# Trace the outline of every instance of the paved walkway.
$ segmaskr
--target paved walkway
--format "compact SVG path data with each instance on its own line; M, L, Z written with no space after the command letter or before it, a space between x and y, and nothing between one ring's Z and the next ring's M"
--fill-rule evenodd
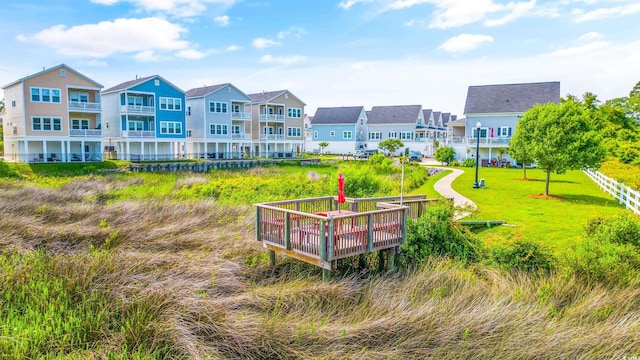
M463 170L451 168L446 168L453 172L438 180L434 185L434 189L445 198L453 198L455 207L471 208L476 209L477 208L476 204L452 189L451 185L454 180L464 172ZM469 212L461 212L457 211L454 217L457 220L465 217L469 215ZM425 165L433 165L435 164L427 161Z

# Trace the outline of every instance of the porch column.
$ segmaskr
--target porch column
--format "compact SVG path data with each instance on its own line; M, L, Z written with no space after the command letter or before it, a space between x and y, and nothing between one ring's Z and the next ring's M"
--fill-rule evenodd
M48 162L48 154L47 141L45 140L43 140L43 144L44 160L46 162Z
M25 162L30 162L28 161L32 159L29 158L29 141L27 140L25 140L24 143L25 148L24 149L25 158ZM37 157L37 156L38 155L34 156Z
M85 144L84 140L83 139L81 142L81 154L82 162L86 162Z
M131 160L130 146L130 142L128 139L126 142L126 160Z
M68 160L70 141L68 140L62 142L62 146L61 148L62 152L61 157L62 157L61 161L63 162L67 162L70 160Z

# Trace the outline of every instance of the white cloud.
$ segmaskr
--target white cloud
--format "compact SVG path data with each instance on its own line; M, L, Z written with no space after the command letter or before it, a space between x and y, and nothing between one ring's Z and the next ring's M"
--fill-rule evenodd
M369 3L375 1L373 0L344 0L340 2L338 6L344 9L348 9L355 5L359 3Z
M221 26L225 27L229 26L230 22L230 20L229 16L225 15L223 16L219 16L215 18L214 19L215 22Z
M264 38L255 38L252 43L255 48L262 49L267 48L272 46L281 45L281 43L270 39Z
M284 65L288 65L301 62L306 60L307 58L306 56L296 55L289 56L285 57L275 57L271 55L264 55L260 60L261 63L274 63Z
M514 20L531 13L534 8L536 4L536 0L532 0L528 2L510 3L509 2L506 6L509 12L509 13L498 19L485 20L483 24L486 26L496 26L503 25Z
M306 32L303 28L299 27L291 26L289 29L281 31L276 35L278 39L282 39L289 36L293 36L297 38L301 38L302 36L306 34Z
M206 56L206 53L201 52L193 49L186 49L179 51L176 55L176 56L187 59L198 60Z
M150 12L163 12L168 15L180 17L193 17L207 12L208 5L215 5L224 10L232 6L241 0L90 0L94 3L105 5L114 5L118 3L130 3L138 9Z
M579 37L579 40L584 41L588 41L600 39L604 37L603 35L597 32L589 32L584 34Z
M640 3L631 4L622 6L618 6L610 8L602 8L590 11L577 13L576 22L582 22L612 18L635 14L640 13Z
M158 61L160 60L152 50L146 50L134 55L134 57L137 61L144 62L151 62Z
M242 47L237 45L231 45L227 47L226 50L230 52L237 51L241 49L242 49Z
M160 18L126 19L122 18L111 21L106 21L95 24L80 25L67 28L63 25L57 25L41 31L33 36L34 41L55 49L58 53L67 56L102 58L118 53L137 53L136 59L144 59L148 62L149 54L157 51L164 52L171 52L183 50L189 48L190 42L181 39L181 35L186 32L184 28ZM28 41L29 37L19 34L18 39L22 41Z
M493 3L493 0L477 0L473 1L457 0L431 0L437 9L433 14L433 19L430 24L430 28L435 28L444 29L461 26L481 20L489 14L503 11L507 8L502 5ZM511 7L517 7L516 4L511 3Z
M463 52L475 49L484 43L489 43L493 42L493 37L487 35L473 34L462 34L449 39L438 48L445 51L450 52Z
M562 57L569 56L574 56L593 52L604 47L608 45L607 42L601 41L597 41L581 46L571 47L554 51L549 55Z

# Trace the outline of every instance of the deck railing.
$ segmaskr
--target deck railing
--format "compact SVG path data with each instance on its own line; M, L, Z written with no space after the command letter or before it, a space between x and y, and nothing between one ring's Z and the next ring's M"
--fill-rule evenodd
M399 247L406 240L406 218L420 215L435 199L426 199L426 195L410 195L403 198L403 205L399 204L400 196L361 199L347 198L345 204L338 204L336 196L280 201L256 205L256 238L268 248L330 270L336 265L334 260L375 251Z
M632 189L624 184L604 175L597 171L589 169L584 171L586 175L590 178L604 190L618 200L620 204L624 204L626 208L632 210L636 215L640 215L640 192Z

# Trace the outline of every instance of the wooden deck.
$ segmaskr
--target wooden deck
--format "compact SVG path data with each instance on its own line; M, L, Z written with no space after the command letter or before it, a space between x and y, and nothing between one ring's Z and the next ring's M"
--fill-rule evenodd
M403 197L401 206L399 197L368 198L364 199L347 198L344 204L337 204L337 197L329 197L302 199L259 204L256 205L256 238L269 250L310 263L328 270L335 270L336 260L375 251L392 249L397 251L406 238L406 217L418 218L429 204L434 203L437 199L427 199L425 195L411 195Z

